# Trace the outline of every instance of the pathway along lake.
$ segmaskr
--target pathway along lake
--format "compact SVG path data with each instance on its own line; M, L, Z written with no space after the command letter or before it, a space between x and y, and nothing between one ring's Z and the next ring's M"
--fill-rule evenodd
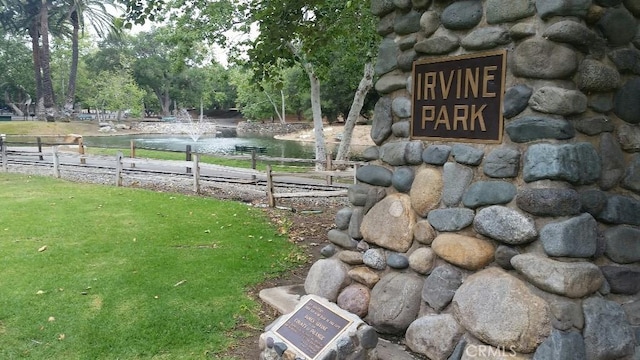
M235 153L235 146L253 146L266 148L266 155L270 157L298 158L313 159L315 156L314 143L285 140L278 140L271 137L213 137L205 135L201 136L196 142L186 135L169 135L165 134L143 135L86 136L83 140L86 146L104 148L129 148L132 139L138 148L169 151L184 152L187 145L191 145L193 152L216 155L227 155Z

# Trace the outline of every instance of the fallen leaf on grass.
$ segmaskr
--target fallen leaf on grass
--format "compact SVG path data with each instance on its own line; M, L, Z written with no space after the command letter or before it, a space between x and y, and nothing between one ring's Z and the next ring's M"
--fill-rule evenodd
M51 316L48 318L49 323L50 322L51 322L55 321L55 317Z
M174 287L176 287L182 285L188 281L186 280L182 280L180 281L175 284L174 283Z
M65 334L59 334L58 336L58 340L61 341L65 339Z
M43 246L38 249L38 252L43 252L47 250L48 246L46 245Z

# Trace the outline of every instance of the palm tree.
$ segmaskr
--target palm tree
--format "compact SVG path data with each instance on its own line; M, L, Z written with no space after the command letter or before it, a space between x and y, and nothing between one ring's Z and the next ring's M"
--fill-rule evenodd
M94 31L99 37L103 38L109 33L118 33L119 29L115 24L115 17L110 14L108 6L118 11L118 4L112 0L99 1L93 0L67 0L68 4L67 15L67 20L71 23L72 27L71 37L72 43L72 61L70 67L69 80L64 107L64 111L68 116L73 110L75 99L75 92L79 53L78 45L80 30L84 31L86 21L92 25Z

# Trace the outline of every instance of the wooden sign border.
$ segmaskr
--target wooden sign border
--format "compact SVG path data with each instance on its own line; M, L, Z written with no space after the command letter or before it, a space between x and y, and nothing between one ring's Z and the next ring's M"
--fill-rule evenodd
M414 61L412 69L412 84L411 103L410 140L425 140L447 142L458 142L481 143L490 144L503 143L504 123L503 110L506 79L507 57L507 49L498 50L475 53L454 56L434 58L421 59ZM462 60L473 59L493 56L498 55L502 56L501 62L502 66L500 87L501 91L499 95L498 126L498 139L459 138L453 137L421 136L414 135L414 124L416 120L415 108L416 86L416 66L420 65L437 63L452 62Z

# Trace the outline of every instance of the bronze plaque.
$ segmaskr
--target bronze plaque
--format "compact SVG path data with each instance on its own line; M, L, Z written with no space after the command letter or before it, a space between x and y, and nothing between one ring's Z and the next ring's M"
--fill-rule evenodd
M414 61L412 74L413 92L411 128L411 139L417 139L470 142L500 143L502 139L503 127L502 104L503 100L506 66L506 50L472 54L454 57L422 60Z
M290 345L291 345L310 359L314 359L319 354L351 324L351 321L343 317L314 300L309 299L282 324L274 331L279 335Z

